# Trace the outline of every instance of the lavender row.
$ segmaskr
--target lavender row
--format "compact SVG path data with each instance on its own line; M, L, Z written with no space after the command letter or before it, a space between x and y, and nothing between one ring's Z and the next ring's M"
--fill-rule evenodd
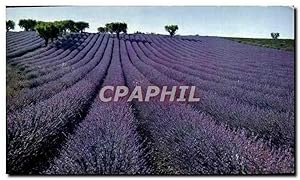
M292 59L294 55L290 52L283 51L267 48L263 48L256 46L246 45L221 38L210 38L206 40L205 41L206 38L201 36L202 42L200 45L196 43L187 42L185 41L180 41L187 45L192 49L195 48L200 48L204 46L208 48L209 51L215 49L214 53L215 53L222 57L224 54L228 54L229 58L233 57L236 55L246 57L243 60L257 64L266 63L264 62L272 61L276 61L276 64L285 67L292 67L288 60L286 62L284 58ZM258 58L262 59L262 61L254 61Z
M85 115L90 103L95 97L101 82L105 75L110 62L110 55L112 51L112 41L110 41L103 57L99 56L97 58L102 60L97 65L95 69L80 81L68 89L64 90L52 97L35 105L31 105L21 110L8 115L7 120L8 135L7 158L8 163L7 168L9 174L37 174L44 170L48 165L46 162L57 153L56 151L68 135Z
M229 68L234 68L234 66L237 66L242 72L243 70L247 72L248 69L250 69L252 70L248 72L258 73L262 73L261 72L262 69L265 73L269 70L264 68L266 67L260 66L259 65L259 69L254 68L256 67L250 66L251 68L247 68L248 66L249 65L245 64L244 59L249 59L249 56L238 56L235 52L235 56L232 56L232 55L228 49L225 50L226 54L224 54L218 58L215 58L214 62L213 60L212 62L216 64L218 63L219 64L233 62L233 64L230 64ZM188 51L184 53L184 49L177 47L181 45L177 43L176 44L172 44L171 41L173 40L169 40L164 43L161 41L159 41L159 44L163 44L162 43L166 46L163 47L167 47L172 48L177 51L171 51L174 52L178 53L182 52L185 55L192 55L196 53L198 53L199 50L192 51ZM214 50L215 50L218 49L219 46L221 46L220 43L217 47L217 42L214 47ZM207 51L206 46L197 49L205 49L206 53ZM202 51L201 54L197 54L195 57L196 59L199 55L203 55ZM280 76L285 78L286 74L284 74ZM193 47L188 46L188 49ZM278 72L282 72L279 70L275 71ZM157 39L163 39L161 38L154 38ZM214 56L215 55L215 51L214 52ZM207 58L211 59L210 57ZM270 71L271 73L273 72L271 71ZM286 73L286 71L283 72Z
M251 106L236 100L237 99L222 96L209 90L203 90L202 86L198 85L196 94L200 97L200 102L194 104L195 107L212 115L218 120L228 124L232 127L242 127L249 130L251 132L255 132L260 135L264 135L273 140L274 143L279 144L285 144L293 146L294 134L294 113L292 112L280 113L273 110L261 109L255 106ZM143 74L144 73L147 78L151 79L150 81L161 86L166 84L173 85L196 85L197 79L193 78L187 78L185 74L179 72L171 69L160 64L150 63L152 60L148 58L140 51L136 54L132 45L128 42L129 54L132 54L136 56L140 56L142 58L132 60L136 67L137 65ZM152 67L144 63L152 64Z
M41 48L35 51L31 52L28 53L22 56L13 58L12 59L8 59L8 63L13 64L17 64L24 61L28 61L42 57L46 56L51 55L51 53L60 48L65 48L69 46L69 44L75 44L78 42L74 41L73 40L73 39L80 38L86 39L88 37L84 35L78 35L78 37L73 37L75 38L69 37L68 37L57 40L57 43L49 44L47 47Z
M35 88L29 89L26 88L20 91L21 92L11 99L8 99L7 108L7 112L11 112L17 109L23 108L30 104L34 104L44 99L46 99L63 90L66 89L86 76L90 71L94 69L101 59L107 49L110 49L112 45L112 41L108 41L108 43L103 42L99 48L94 56L94 58L89 61L89 63L82 67L73 71L73 72L65 75L61 78L56 80L57 81L52 81L41 86Z
M42 68L40 71L32 71L27 75L29 76L38 77L33 79L22 81L21 83L22 87L30 87L30 88L39 86L43 84L57 79L65 75L66 74L70 73L78 68L80 68L89 62L89 60L93 58L93 56L99 47L103 39L103 35L95 38L95 40L90 42L91 43L87 45L83 45L84 49L81 50L78 48L70 53L65 57L44 66L39 67ZM105 43L108 41L104 41Z
M6 47L6 48L8 52L15 51L15 50L24 46L26 46L38 43L43 41L44 40L38 37L31 37L27 39L26 40L17 42L15 43L8 43Z
M24 69L32 66L47 65L47 64L64 57L68 55L72 50L79 50L76 48L82 48L84 47L83 44L88 42L89 39L88 38L85 42L83 39L81 40L72 39L73 43L72 41L68 46L68 43L66 48L67 49L63 48L56 47L50 50L46 56L34 57L31 58L26 60L23 60L15 65L19 68L23 68Z
M265 94L270 94L275 95L281 97L281 96L285 96L287 94L287 90L283 88L273 87L269 85L264 84L260 84L249 80L248 78L246 82L244 82L239 79L242 79L239 74L228 74L230 75L219 73L218 71L214 70L210 70L206 68L199 67L195 67L194 68L193 63L185 62L186 63L180 62L174 58L169 58L171 57L164 55L167 53L161 52L158 48L154 48L151 44L147 43L143 44L147 47L146 50L152 53L151 55L161 59L161 60L171 62L175 66L181 67L180 70L187 69L186 73L197 76L202 79L210 80L211 81L220 83L225 82L227 82L231 84L231 86L238 87L252 91L256 91L261 92Z
M41 41L40 43L39 41L39 43L28 46L21 47L21 48L10 53L8 53L6 54L7 58L14 58L12 57L20 56L28 52L28 51L32 51L41 47L43 47L41 46L45 43Z
M294 171L293 164L293 155L287 150L278 150L270 148L265 142L261 142L251 138L246 138L245 134L239 131L235 132L230 131L222 125L216 125L209 117L202 113L195 111L188 105L176 103L161 103L154 101L147 103L134 102L135 106L141 115L140 123L147 129L150 138L152 142L154 159L154 163L156 166L155 173L164 174L234 174L279 173L288 173ZM147 86L151 85L139 71L133 67L129 59L137 58L131 51L128 43L121 41L121 55L123 68L129 88L132 89L137 85L141 85L144 90Z
M58 158L56 158L46 174L105 174L109 175L118 174L148 174L151 172L146 163L143 157L144 153L139 142L139 138L136 132L136 120L128 103L122 101L118 102L114 102L104 103L97 97L91 107L85 119L79 125L74 135L70 136L67 143L62 149ZM119 43L115 38L111 63L105 80L103 86L108 85L116 86L121 85L125 85L120 62Z
M222 78L217 79L205 73L198 71L194 71L194 74L191 74L193 71L183 66L174 64L172 61L164 60L162 62L162 58L154 56L152 52L148 51L148 48L140 42L141 49L136 43L133 43L134 47L139 51L156 63L157 66L161 66L160 65L174 69L176 72L181 73L186 83L190 84L194 84L198 86L204 90L211 91L215 92L223 96L227 96L238 99L251 105L258 106L262 108L273 109L280 111L286 111L295 109L290 105L293 104L293 97L289 91L281 91L284 96L280 97L277 96L277 92L267 93L263 93L259 91L248 90L243 87L248 85L242 82L239 83L241 87L234 86L231 82L226 81L226 79Z
M251 74L247 73L245 69L239 67L232 72L230 70L227 74L227 75L231 75L231 78L236 78L236 74L239 74L239 79L237 80L243 81L243 79L252 79L250 80L256 83L259 83L259 81L263 81L259 84L264 84L266 83L272 85L276 84L274 85L281 87L285 87L289 88L293 87L293 83L288 81L283 81L283 83L278 83L278 81L274 81L274 76L272 75L260 74L262 73ZM211 61L204 60L206 59L201 59L202 64L198 66L194 62L192 59L187 59L176 52L172 50L172 52L176 54L170 57L172 57L176 59L180 62L188 64L192 64L189 66L195 67L204 68L208 70L212 70L218 72L218 74L223 74L227 70L222 67L220 67L220 63L213 62L216 60L214 59L209 60ZM215 63L215 66L211 67L210 63ZM161 46L157 46L157 50L158 49L164 48ZM166 53L168 54L170 50L165 50L165 55ZM226 65L226 66L231 68L233 66L231 65ZM152 43L151 45L156 46L154 45L157 45ZM285 79L291 79L286 77L285 77ZM243 73L240 72L242 71Z
M13 33L9 32L7 33L6 34L6 43L9 44L18 43L20 41L26 40L32 37L36 37L38 35L34 32L23 32Z

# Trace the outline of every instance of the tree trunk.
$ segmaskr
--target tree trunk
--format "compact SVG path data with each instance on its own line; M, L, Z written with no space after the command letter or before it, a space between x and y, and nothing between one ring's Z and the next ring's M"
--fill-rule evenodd
M45 39L45 46L49 45L48 44L48 39L49 38Z

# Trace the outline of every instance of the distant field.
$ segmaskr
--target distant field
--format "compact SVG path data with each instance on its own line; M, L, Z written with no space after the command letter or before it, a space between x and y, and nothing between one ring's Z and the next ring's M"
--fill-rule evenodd
M231 37L233 38L228 38L228 39L236 41L242 43L256 45L258 46L271 48L284 50L289 51L294 51L294 40L292 39L276 39L278 40L269 39L251 38L237 38Z

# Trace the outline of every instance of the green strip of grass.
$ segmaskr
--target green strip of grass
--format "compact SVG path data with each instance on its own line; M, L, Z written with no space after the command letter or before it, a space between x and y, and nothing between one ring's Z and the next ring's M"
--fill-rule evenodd
M6 96L8 97L12 97L16 95L22 88L19 82L23 80L25 76L24 75L21 71L14 67L7 64L6 67Z
M226 38L240 43L242 43L249 44L264 47L277 49L289 51L294 51L294 40L292 39L279 39L275 40L271 39L267 39L251 38L239 38L230 37Z

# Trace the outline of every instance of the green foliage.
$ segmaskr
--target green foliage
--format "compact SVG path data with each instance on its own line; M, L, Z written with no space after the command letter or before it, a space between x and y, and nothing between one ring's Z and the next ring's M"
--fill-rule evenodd
M39 22L36 26L35 28L38 33L39 33L40 37L42 37L45 41L45 42L46 47L50 38L53 41L54 38L57 38L60 33L60 31L58 27L57 28L57 23L53 22Z
M37 24L36 20L28 19L22 19L20 20L18 25L26 31L34 31L35 29L36 24Z
M277 38L281 35L278 33L273 33L272 31L271 36L273 39L279 39Z
M72 20L65 20L61 21L64 27L65 31L74 32L76 32L75 22Z
M169 33L171 37L175 35L176 31L178 30L178 26L176 25L166 25L165 28L166 31L169 32Z
M9 97L13 97L23 88L21 84L19 83L25 80L25 76L24 72L23 72L15 66L12 66L7 63L6 66L6 96Z
M271 48L284 50L289 51L294 51L294 45L295 41L292 39L278 39L275 41L272 39L253 38L231 38L227 37L227 39L233 40L240 43L249 44L258 46Z
M77 22L75 22L75 28L77 32L81 32L81 33L85 30L83 29L89 28L89 23L81 21Z
M6 29L7 33L9 30L13 30L15 28L15 24L14 21L10 20L6 21Z
M103 33L108 32L108 29L105 27L99 27L97 28L98 32Z
M119 38L119 34L122 33L120 32L127 33L127 25L126 23L116 22L111 22L113 23L108 23L105 25L107 29L107 31L109 31L111 33L116 33L118 38Z
M59 31L59 35L61 35L65 34L66 30L64 23L64 21L54 21L54 26L56 26L57 27Z

